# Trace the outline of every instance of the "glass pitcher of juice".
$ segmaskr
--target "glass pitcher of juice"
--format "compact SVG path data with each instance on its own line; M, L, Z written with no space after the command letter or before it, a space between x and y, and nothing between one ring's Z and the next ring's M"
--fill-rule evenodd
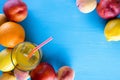
M15 65L16 68L23 71L29 71L35 68L39 63L42 57L42 53L41 50L37 50L32 56L33 57L28 58L29 53L36 47L36 45L31 43L32 42L23 42L19 44L12 50L11 58L13 65ZM13 59L16 59L17 65L15 63Z

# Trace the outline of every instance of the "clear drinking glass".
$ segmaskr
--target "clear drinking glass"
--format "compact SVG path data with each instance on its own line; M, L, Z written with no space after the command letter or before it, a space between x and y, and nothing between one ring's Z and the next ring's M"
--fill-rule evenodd
M13 65L18 69L24 71L29 71L33 69L38 65L41 60L42 56L42 54L41 50L37 50L32 56L31 58L28 58L29 53L36 47L36 45L30 42L23 42L19 44L12 50L11 58Z

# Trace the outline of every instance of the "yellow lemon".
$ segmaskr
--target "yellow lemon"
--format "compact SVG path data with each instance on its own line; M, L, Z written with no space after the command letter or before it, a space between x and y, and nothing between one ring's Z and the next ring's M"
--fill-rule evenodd
M5 49L1 51L0 54L0 70L4 72L6 72L10 71L14 69L14 66L11 60L11 55L12 49ZM15 62L16 65L17 63L15 57L13 61Z
M104 30L104 34L108 42L109 41L119 41L120 39L120 19L112 19L114 20L110 20L106 25Z

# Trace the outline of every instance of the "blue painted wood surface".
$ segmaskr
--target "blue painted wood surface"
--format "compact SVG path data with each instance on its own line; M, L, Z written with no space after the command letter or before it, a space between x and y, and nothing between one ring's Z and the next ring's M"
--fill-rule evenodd
M29 13L27 18L22 22L20 23L24 28L26 32L26 41L29 41L38 44L40 43L49 37L49 36L53 36L54 40L42 48L43 52L43 57L42 62L48 62L53 65L56 71L62 66L66 65L72 67L75 71L75 80L120 80L120 42L107 42L104 35L104 27L107 21L102 19L97 15L96 11L95 9L92 13L86 14L81 13L76 6L76 1L74 0L22 0L27 4ZM3 13L2 8L4 4L7 0L1 0L0 3L0 12ZM1 45L0 47L1 51L3 48Z

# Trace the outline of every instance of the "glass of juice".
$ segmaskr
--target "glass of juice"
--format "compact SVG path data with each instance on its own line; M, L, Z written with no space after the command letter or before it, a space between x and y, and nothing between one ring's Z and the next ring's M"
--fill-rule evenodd
M41 50L37 50L32 56L33 57L28 58L29 53L36 47L36 45L30 42L23 42L21 43L16 46L15 47L12 51L11 58L12 62L17 69L24 71L29 71L35 68L39 63L42 57L42 53ZM15 62L13 61L16 61L12 59L16 59L17 64L15 64Z

